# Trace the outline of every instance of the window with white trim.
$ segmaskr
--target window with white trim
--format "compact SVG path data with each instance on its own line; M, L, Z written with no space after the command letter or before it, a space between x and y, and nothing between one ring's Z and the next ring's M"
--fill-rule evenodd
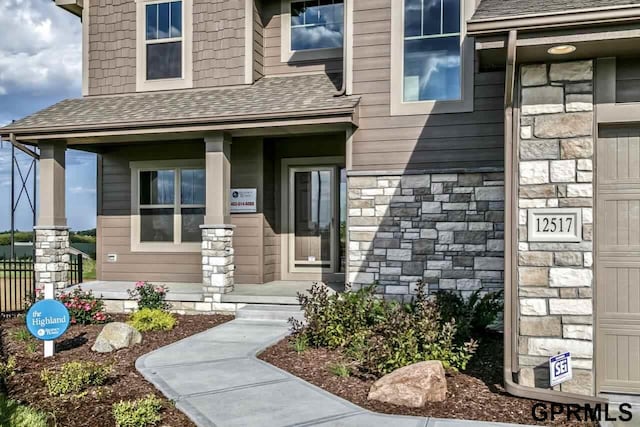
M192 0L136 0L137 35L136 60L136 91L163 90L168 90L189 88L193 87L192 41L193 37Z
M451 100L461 100L461 0L404 0L404 31L403 102Z
M183 26L182 9L182 1L151 3L145 5L145 32L146 80L152 80L182 77L183 49L183 43L182 30Z
M170 251L181 245L186 250L190 245L195 249L199 248L201 237L200 226L204 223L205 209L205 169L201 161L184 161L173 164L169 162L160 162L155 166L149 162L132 162L134 224L132 228L132 241L135 250L153 249Z

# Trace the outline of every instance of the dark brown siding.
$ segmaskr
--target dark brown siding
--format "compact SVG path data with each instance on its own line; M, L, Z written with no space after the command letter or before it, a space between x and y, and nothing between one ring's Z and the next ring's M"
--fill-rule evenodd
M197 283L201 281L201 253L153 253L131 252L131 218L131 176L129 162L155 160L204 158L204 144L200 142L176 142L168 144L139 144L105 149L101 157L101 185L98 225L99 244L97 250L99 280L108 280L178 282ZM258 214L232 214L232 223L236 226L234 240L236 271L236 283L262 283L262 236L263 224L262 203L259 195ZM262 141L254 139L237 139L232 146L232 186L239 187L257 188L261 195L262 175L257 173L262 167ZM111 252L118 255L117 263L108 263L106 259Z
M631 102L636 102L640 101L640 58L617 58L616 63L616 102L620 103Z
M391 0L372 0L365 2L354 2L354 94L362 97L360 105L360 126L354 135L353 150L353 170L412 170L493 167L503 167L503 108L504 76L502 72L480 73L475 75L475 92L474 111L470 113L398 116L390 116L390 98Z

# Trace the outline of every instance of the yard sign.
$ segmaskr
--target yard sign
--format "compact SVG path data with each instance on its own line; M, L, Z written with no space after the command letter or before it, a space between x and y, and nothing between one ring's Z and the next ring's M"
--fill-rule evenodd
M52 298L48 298L34 304L29 310L26 316L26 324L27 328L32 335L38 339L44 341L44 357L49 357L54 355L54 340L64 334L69 326L70 318L67 308L60 302Z
M571 356L570 352L565 353L554 356L549 359L550 375L550 386L552 387L572 379Z

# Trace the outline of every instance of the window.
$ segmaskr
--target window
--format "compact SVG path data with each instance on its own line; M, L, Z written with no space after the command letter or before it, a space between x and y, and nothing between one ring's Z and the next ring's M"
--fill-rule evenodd
M159 1L155 0L136 0L137 6L137 78L136 82L138 91L179 89L192 87L192 0Z
M475 2L471 0L392 0L392 115L403 114L424 114L473 111L473 40L465 36L464 19L472 13Z
M282 62L314 60L337 58L342 57L344 38L344 0L281 0L281 18L282 22L281 29L281 50Z
M403 96L405 102L432 100L456 100L461 98L461 39L460 0L405 0L404 7L404 87Z
M343 46L344 23L343 12L344 14L343 0L315 0L311 1L295 1L291 2L291 51L316 49L339 48Z
M174 78L182 78L182 1L171 1L173 2L154 3L145 5L145 34L146 56L146 76L147 80Z
M205 171L201 161L183 161L176 162L144 162L132 162L132 184L133 204L132 249L142 251L180 251L179 245L185 250L199 250L201 235L200 225L204 223L205 209Z

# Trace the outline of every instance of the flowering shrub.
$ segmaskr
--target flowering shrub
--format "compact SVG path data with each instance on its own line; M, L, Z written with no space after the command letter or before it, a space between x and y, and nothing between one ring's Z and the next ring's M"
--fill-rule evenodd
M172 306L164 300L169 289L163 286L156 286L148 282L140 281L136 283L134 290L128 290L130 298L137 301L139 310L146 308L157 310L167 310Z
M105 312L104 302L96 298L91 291L83 291L79 286L69 293L63 293L59 295L59 301L65 305L69 312L71 324L83 324L81 325L105 323L110 320L108 315Z

